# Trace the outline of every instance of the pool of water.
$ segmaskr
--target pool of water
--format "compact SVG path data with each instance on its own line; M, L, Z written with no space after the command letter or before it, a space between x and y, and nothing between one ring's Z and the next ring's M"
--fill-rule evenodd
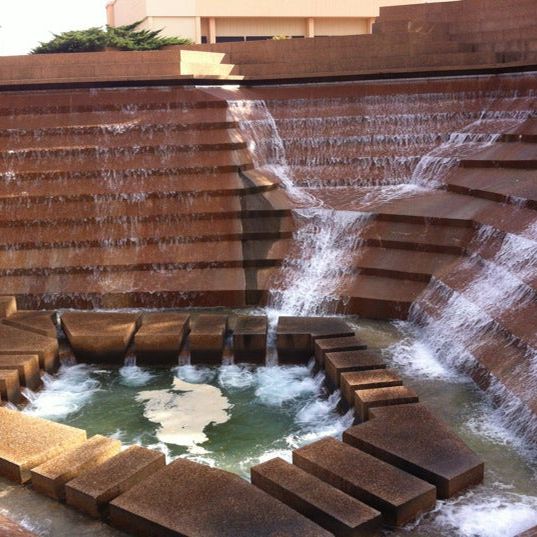
M327 435L338 435L352 423L352 415L341 416L336 411L337 396L326 397L322 376L314 377L307 366L257 367L248 365L213 367L182 366L171 369L141 369L134 367L103 369L82 365L61 368L60 375L48 379L44 388L23 411L86 429L89 435L100 433L117 437L126 445L135 443L163 451L169 459L185 457L234 472L247 479L251 465L275 456L290 459L292 449ZM537 454L510 432L509 425L470 380L444 367L420 338L420 333L404 323L392 324L351 319L358 333L370 346L382 349L388 363L404 377L405 383L417 390L421 399L437 415L447 421L486 462L486 483L454 499L438 503L435 511L424 516L414 524L387 534L432 537L512 537L537 523ZM33 493L31 489L0 481L0 511L24 522L44 536L109 536L121 534L101 524L94 522L64 506Z

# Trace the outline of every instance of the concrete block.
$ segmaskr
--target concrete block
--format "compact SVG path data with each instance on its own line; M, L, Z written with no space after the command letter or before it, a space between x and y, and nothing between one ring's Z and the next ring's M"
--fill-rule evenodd
M238 316L233 335L233 349L235 362L248 362L265 363L266 356L267 336L267 331L268 325L266 316Z
M420 401L414 390L404 386L395 386L391 387L368 389L355 391L355 411L357 419L363 422L369 418L369 413L372 408L404 404L416 403Z
M19 377L19 383L34 391L38 389L41 385L41 381L39 365L39 359L37 355L16 355L12 356L6 355L0 355L0 368L2 369L13 370L17 372Z
M342 397L350 408L354 407L355 391L359 390L381 388L396 386L403 386L403 381L394 371L387 369L373 369L369 370L359 370L341 373L340 378L340 388Z
M382 369L386 367L382 357L379 351L367 350L355 350L351 351L344 351L324 354L324 364L327 381L329 388L334 390L340 387L340 379L342 374L347 372Z
M324 367L324 358L326 353L330 353L346 351L364 350L368 347L363 341L359 340L356 336L352 335L353 336L342 337L323 339L319 339L315 341L314 349L315 359L318 367Z
M192 323L192 329L189 337L191 358L192 363L221 363L224 348L225 336L227 329L227 315L205 314L200 314Z
M18 370L12 369L0 369L0 400L7 401L17 404L21 398L21 393L19 375Z

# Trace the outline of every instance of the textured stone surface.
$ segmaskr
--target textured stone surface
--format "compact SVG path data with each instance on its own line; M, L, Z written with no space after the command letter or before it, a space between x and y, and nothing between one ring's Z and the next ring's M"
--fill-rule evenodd
M200 314L192 323L191 333L189 337L191 358L192 363L220 363L222 358L227 327L227 315L207 314Z
M13 521L1 515L0 516L0 537L36 537L35 533L29 531Z
M16 298L12 296L4 296L0 295L0 319L8 317L13 314L17 311L17 307Z
M343 319L339 318L321 317L296 317L282 316L278 318L277 333L277 343L278 355L281 360L293 362L294 361L304 362L310 358L314 353L314 341L319 338L329 338L349 336L354 335L354 332Z
M417 403L419 399L416 393L412 389L405 386L394 386L392 387L367 389L361 390L355 392L355 409L356 417L361 421L367 421L369 414L371 408L412 403Z
M326 353L331 353L345 351L363 350L367 348L366 344L353 335L353 336L342 337L323 339L319 339L315 341L314 352L317 365L320 367L324 367L324 358Z
M135 335L135 346L137 365L148 365L168 363L177 363L179 354L184 343L185 338L189 330L190 322L190 317L188 314L169 312L163 313L147 313L143 315L140 328Z
M63 500L65 496L65 484L79 475L96 467L118 453L121 447L121 442L99 435L95 435L87 441L60 455L38 466L31 469L31 479L34 490L58 500Z
M19 375L18 370L12 369L1 369L1 363L0 365L0 400L14 403L18 403L21 397Z
M58 342L56 338L52 338L6 325L2 323L0 326L0 355L22 355L37 354L39 357L40 368L48 372L54 372L57 368L59 364L58 355Z
M32 390L38 389L41 385L41 380L39 366L39 359L37 355L16 355L12 356L6 355L0 355L0 368L4 369L15 370L18 372L20 384Z
M382 512L384 522L391 525L400 526L414 519L421 513L429 510L435 505L436 491L435 487L403 471L359 450L332 438L326 438L293 451L293 462L301 468L346 493Z
M331 534L236 475L183 459L178 459L111 502L110 507L110 519L112 525L126 532L141 536L232 537L329 537Z
M380 513L361 502L294 465L290 464L279 458L276 458L251 468L251 483L315 522L329 531L337 537L371 537L377 534L381 519Z
M251 362L264 363L266 358L267 334L267 329L268 325L266 316L238 316L233 334L233 350L235 362Z
M57 338L57 333L56 326L54 322L55 313L48 311L25 311L19 310L2 321L5 324L52 338Z
M516 536L517 537L537 537L537 526L534 527Z
M69 312L63 314L61 320L62 326L76 357L80 360L99 363L114 362L122 363L126 352L136 329L136 325L139 315L126 313L82 312Z
M108 503L145 479L150 477L166 464L165 457L162 453L138 446L131 446L95 468L82 474L66 484L66 502L73 507L93 517L98 518L106 514Z
M435 485L437 489L439 498L449 498L467 487L481 483L483 479L484 463L447 425L437 418L421 404L409 404L405 405L377 408L370 411L372 417L369 421L346 430L343 436L343 441Z
M348 406L353 407L354 405L355 391L363 389L372 389L403 385L402 379L394 371L386 369L372 369L370 370L360 371L360 370L341 373L340 380L340 387L342 396Z
M30 478L30 470L39 465L84 442L86 438L85 431L4 408L0 408L0 456L0 475L17 482L22 483L27 482Z
M340 387L340 380L342 373L353 371L357 371L386 368L381 352L372 350L356 350L354 351L346 351L330 353L325 353L324 358L324 366L328 384L331 389L335 389Z

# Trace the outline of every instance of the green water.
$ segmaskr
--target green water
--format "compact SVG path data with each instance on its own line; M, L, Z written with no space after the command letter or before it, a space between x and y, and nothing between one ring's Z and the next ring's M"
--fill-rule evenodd
M335 412L336 397L326 398L320 378L314 380L306 367L263 368L250 366L211 368L178 368L174 370L99 369L78 366L66 370L50 383L27 410L66 423L86 429L89 434L105 434L120 438L125 445L136 443L164 451L170 459L181 456L229 470L247 478L250 466L274 456L289 458L292 449L326 435L338 435L350 422ZM355 320L356 333L371 346L382 349L388 364L404 377L405 383L417 391L421 399L435 414L443 419L486 461L486 475L484 484L452 500L437 503L437 508L416 523L386 535L421 537L513 537L537 521L537 454L510 432L509 427L481 392L467 379L447 370L435 360L426 344L403 333L395 325ZM13 485L0 480L0 510L19 520L25 520L45 536L116 536L121 534L108 527L92 521L64 506L33 493L30 488ZM220 407L198 413L197 418L208 421L201 432L207 436L207 441L180 445L162 441L159 421L147 416L149 398L141 399L140 392L150 392L166 402L161 409L167 417L181 416L187 429L191 425L182 405L187 392L174 387L174 380L179 377L195 386L207 386ZM211 416L221 415L224 400L226 420L218 425L210 424Z

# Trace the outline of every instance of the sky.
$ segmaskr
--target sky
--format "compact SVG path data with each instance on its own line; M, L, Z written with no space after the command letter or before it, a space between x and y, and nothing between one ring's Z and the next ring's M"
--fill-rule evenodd
M70 30L87 28L94 26L104 26L106 22L105 6L108 0L0 0L0 55L13 55L26 54L42 41L47 41L52 38L52 33L59 33Z

